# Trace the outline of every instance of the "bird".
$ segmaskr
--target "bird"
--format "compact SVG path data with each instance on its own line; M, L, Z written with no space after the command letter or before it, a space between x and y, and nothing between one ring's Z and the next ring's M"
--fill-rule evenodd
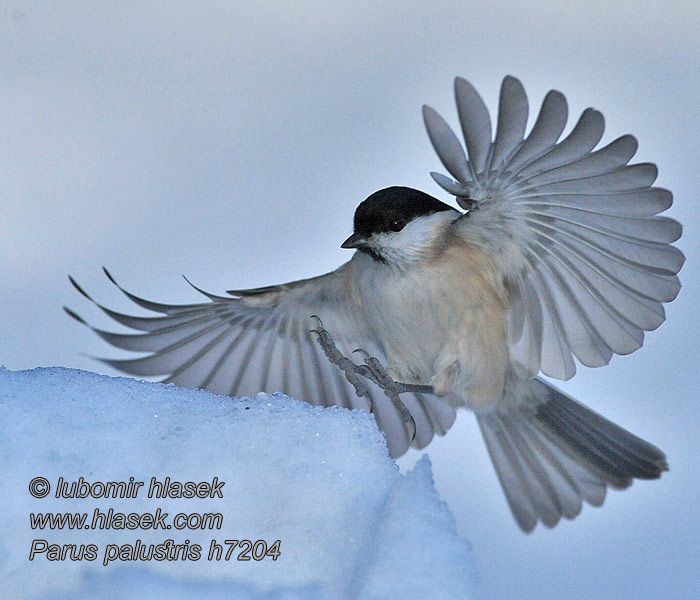
M657 479L668 467L664 452L568 396L543 377L569 381L580 365L597 368L642 347L645 332L657 329L665 319L664 304L673 300L681 290L678 274L686 258L673 244L682 234L680 223L660 214L672 206L672 192L653 186L658 170L652 163L630 164L639 144L628 134L598 148L606 126L601 112L588 107L564 137L568 116L567 98L555 89L547 93L531 128L527 131L529 105L523 84L509 75L501 83L495 134L487 105L471 83L458 76L453 87L463 143L436 110L423 105L423 118L430 141L448 175L432 171L432 179L457 202L455 207L417 189L397 185L374 192L355 208L352 233L341 246L354 252L350 260L328 274L283 284L211 294L188 282L207 299L199 303L174 305L149 301L122 288L105 268L106 275L133 303L151 312L151 317L119 313L96 301L71 277L74 287L115 321L139 333L114 333L92 326L71 309L64 309L114 347L147 355L101 361L134 376L165 376L165 382L231 396L280 391L311 404L369 410L384 434L390 457L400 457L410 447L421 449L452 426L459 408L473 412L515 521L524 532L578 516L584 502L600 507L609 488L625 489L636 479ZM356 349L364 350L364 363L352 361Z

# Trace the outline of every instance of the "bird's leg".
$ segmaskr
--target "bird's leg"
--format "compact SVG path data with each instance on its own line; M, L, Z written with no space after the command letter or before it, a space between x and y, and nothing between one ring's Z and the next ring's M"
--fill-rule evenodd
M321 320L318 316L312 315L318 322L316 328L310 331L318 335L317 341L323 350L329 361L339 367L344 372L346 379L354 386L357 396L367 398L370 403L370 411L372 413L371 398L363 380L359 377L358 366L340 352L335 345L330 334L325 329Z
M397 395L408 392L434 394L434 390L432 386L420 384L413 384L394 381L388 374L381 363L377 358L370 356L364 349L357 349L353 352L359 352L365 355L364 361L366 369L361 366L357 367L364 376L370 379L377 385L382 388L387 395Z
M433 387L427 385L411 384L394 381L388 374L377 358L370 356L366 351L358 349L354 351L365 353L364 365L356 365L339 351L335 345L330 334L325 329L319 317L312 315L318 321L317 328L312 331L318 334L318 341L327 357L342 370L349 382L353 384L358 395L369 398L369 394L364 384L359 380L358 375L370 380L383 390L385 395L389 398L401 417L404 425L411 424L413 431L412 439L414 439L417 430L414 418L399 397L401 393L411 392L418 393L434 393Z

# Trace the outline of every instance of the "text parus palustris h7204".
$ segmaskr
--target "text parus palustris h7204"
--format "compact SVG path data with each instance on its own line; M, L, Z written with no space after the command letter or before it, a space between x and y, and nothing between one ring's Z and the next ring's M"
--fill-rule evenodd
M658 171L653 164L628 164L638 148L634 137L626 135L595 151L605 129L601 112L588 108L562 140L569 111L563 94L549 91L527 136L528 101L520 81L506 76L502 85L495 137L486 105L472 86L461 78L455 82L457 109L467 152L445 121L428 106L422 111L430 139L450 177L433 172L434 180L455 198L464 213L415 188L391 187L374 193L356 208L353 233L342 246L356 250L349 261L330 274L276 286L232 291L199 304L171 305L150 302L123 290L133 302L160 315L136 318L99 307L119 323L144 333L116 334L93 328L104 340L121 349L149 353L143 358L104 361L126 373L142 376L167 375L165 382L237 396L277 390L311 403L372 410L393 457L403 454L410 445L421 448L451 427L458 407L473 410L514 516L522 529L530 532L540 520L549 527L580 512L583 500L600 506L607 487L626 488L634 478L658 478L667 467L663 452L580 404L538 377L540 373L566 381L576 373L575 359L589 367L606 365L614 354L628 354L641 347L645 331L655 330L665 319L663 303L673 300L681 287L677 275L685 259L672 244L682 233L678 222L657 215L672 206L671 192L653 186ZM379 360L374 370L346 359L358 347ZM318 315L322 346L311 331L311 315Z

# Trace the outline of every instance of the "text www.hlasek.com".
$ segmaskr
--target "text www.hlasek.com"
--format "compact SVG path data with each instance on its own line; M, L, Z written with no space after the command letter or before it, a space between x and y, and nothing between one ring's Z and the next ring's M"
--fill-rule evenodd
M169 513L162 512L159 507L154 514L148 513L143 514L133 513L126 514L118 512L111 508L105 512L95 509L92 514L92 519L88 521L90 513L30 513L30 522L32 529L111 529L115 530L158 529L194 530L199 529L221 529L223 522L223 515L219 513L178 513L173 519L171 524L166 522Z
M133 530L221 530L224 516L220 513L178 513L172 518L159 507L152 513L124 513L111 508L103 510L96 508L92 512L72 513L30 513L30 525L33 530L110 530L114 531ZM102 553L102 564L106 566L115 561L199 561L203 556L202 545L191 543L188 538L180 544L169 538L160 543L146 543L137 538L134 543L106 545ZM228 539L218 542L213 538L208 545L207 560L212 561L258 561L268 558L275 560L280 556L280 539L269 544L264 540ZM70 484L59 477L53 497L78 499L95 498L136 498L144 483L130 478L128 482L89 483L82 478ZM212 482L182 483L165 478L162 482L153 477L148 488L147 498L223 498L222 488L226 485L215 477ZM95 561L100 553L99 545L93 543L79 544L64 544L52 543L45 539L33 539L28 559L43 558L49 561ZM41 476L30 481L29 490L34 499L47 497L51 488L50 482Z

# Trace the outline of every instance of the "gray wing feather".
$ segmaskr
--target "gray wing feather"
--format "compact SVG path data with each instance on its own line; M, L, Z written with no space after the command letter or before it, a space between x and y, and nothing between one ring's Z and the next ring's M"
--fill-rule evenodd
M476 173L482 173L486 168L486 163L490 150L492 133L489 112L481 97L471 84L462 78L455 78L455 93L463 133L470 161Z
M544 155L553 148L565 128L568 117L568 107L565 97L559 92L552 90L545 96L540 112L532 130L525 140L523 144L508 165L508 169L512 172L516 172L524 166L531 163L534 159Z
M522 142L527 123L528 111L528 101L523 87L519 80L508 75L503 81L501 87L497 131L493 144L489 171L500 171Z
M591 108L585 110L570 133L559 142L569 113L564 96L555 90L547 94L531 132L524 136L528 103L521 83L508 76L501 87L498 124L494 141L488 140L491 166L488 172L463 168L450 170L455 180L433 173L434 180L466 206L465 197L477 202L478 209L458 221L458 232L466 241L484 248L504 275L510 289L509 336L512 363L520 376L531 377L539 372L566 380L576 372L573 356L587 366L606 365L614 354L628 354L642 346L645 331L656 329L665 319L663 304L676 297L681 286L677 276L685 256L671 244L679 239L683 228L673 219L655 216L672 206L672 193L653 186L658 168L651 163L629 164L637 149L637 140L628 134L595 151L605 129L603 114ZM458 112L470 160L482 157L490 131L484 105L473 87L461 80L456 84ZM429 108L431 123L439 123L439 135L429 136L444 165L463 161L464 149L455 150L455 135L448 132L449 126Z
M310 330L315 326L310 315L319 315L341 351L348 357L355 348L361 347L386 364L387 357L379 341L369 331L358 311L343 295L340 271L323 276L282 285L246 290L230 290L231 297L214 295L192 286L210 300L199 304L170 305L149 301L124 290L106 270L109 280L136 304L159 315L147 317L125 315L109 309L93 300L75 281L71 280L78 291L114 320L140 332L133 334L115 333L92 327L71 311L67 311L107 342L120 349L148 354L136 358L100 360L121 371L136 376L165 376L164 382L235 396L252 396L262 391L282 391L298 399L320 406L338 405L345 408L371 410L384 433L391 456L400 456L411 445L421 448L427 445L435 433L443 435L455 420L455 409L440 398L418 394L404 394L402 399L410 409L416 424L416 434L414 439L392 404L379 388L368 382L369 397L359 397L339 369L328 360Z
M466 156L458 139L451 129L438 113L428 106L423 106L423 113L424 120L428 134L443 164L452 175L459 180L468 179L470 168Z

